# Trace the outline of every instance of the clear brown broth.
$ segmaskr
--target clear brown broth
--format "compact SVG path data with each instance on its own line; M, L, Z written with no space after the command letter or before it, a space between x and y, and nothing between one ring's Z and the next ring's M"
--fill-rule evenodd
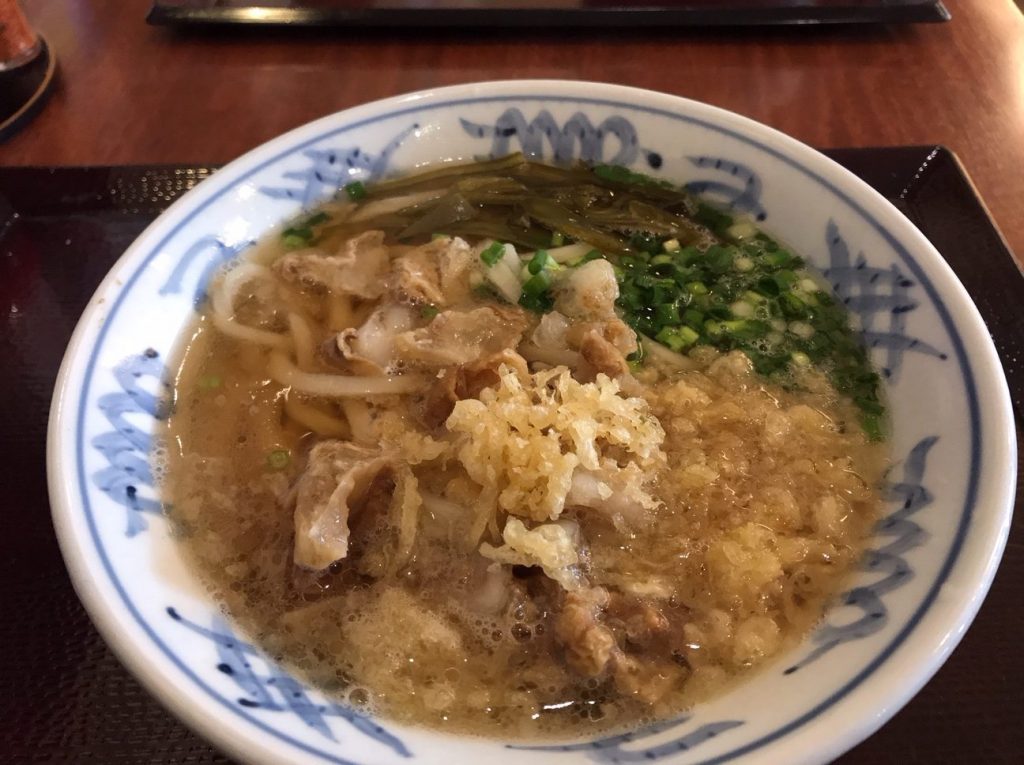
M619 689L608 677L582 678L569 667L552 625L561 597L533 571L515 570L515 595L502 612L484 617L472 607L481 589L481 558L458 545L467 521L422 513L412 562L389 573L386 552L397 531L386 517L354 519L352 561L321 577L296 570L292 563L293 518L282 498L303 467L301 457L318 438L282 413L287 392L266 373L267 351L222 335L203 316L184 351L167 434L171 449L163 487L185 551L227 613L270 655L334 697L392 719L451 731L506 738L579 737L668 717L719 691L803 636L813 626L859 555L879 508L876 488L885 465L884 447L867 442L856 425L858 413L820 378L810 379L811 392L794 392L765 384L749 373L741 358L698 352L688 372L651 368L640 374L645 398L664 428L668 468L657 477L653 493L663 503L646 526L625 533L594 513L569 511L588 543L590 581L619 592L634 588L625 613L608 617L627 651L652 664L642 686L663 685L669 689L653 702ZM453 497L468 490L464 476L450 466L418 470L421 487ZM669 626L656 638L631 645L631 609L650 608ZM282 285L315 321L318 342L330 337L323 298ZM409 431L424 433L406 403L392 398L377 403ZM282 471L269 467L266 455L284 449L294 456ZM344 418L336 402L307 400L332 416ZM269 244L257 257L267 262L278 254Z

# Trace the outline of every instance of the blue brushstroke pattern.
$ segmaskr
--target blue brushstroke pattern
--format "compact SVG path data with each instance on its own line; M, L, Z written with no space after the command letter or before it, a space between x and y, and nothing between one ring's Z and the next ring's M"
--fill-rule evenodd
M877 523L874 531L876 535L892 539L886 545L866 551L859 564L859 571L884 575L871 585L855 587L841 596L839 604L859 610L859 617L841 625L827 624L817 630L810 639L816 646L807 657L785 670L785 674L791 674L814 662L839 645L866 637L879 631L888 623L889 617L883 596L907 584L915 574L903 554L920 546L929 538L929 534L910 518L932 503L933 495L923 484L928 454L938 440L936 435L919 440L902 464L902 480L886 483L882 490L882 500L897 505L897 509Z
M751 215L758 221L763 221L768 217L761 200L763 186L759 176L748 166L721 157L703 156L690 156L686 158L695 166L702 169L712 168L722 176L734 179L734 183L721 180L697 180L686 184L686 189L695 194L710 196L723 203L731 210Z
M513 151L513 141L526 157L533 159L549 159L556 163L563 164L578 160L591 163L603 163L627 166L633 164L640 154L637 132L632 123L624 117L616 115L608 117L596 125L583 112L575 112L562 126L548 110L542 110L529 122L519 108L508 108L491 124L477 123L460 117L462 128L471 136L491 139L490 156L495 158L507 155ZM617 144L615 153L606 157L606 144L609 138ZM653 168L656 164L650 161L651 153L645 152ZM653 155L660 166L660 157ZM546 149L546 143L550 148L550 155Z
M691 720L691 715L659 723L638 730L581 743L554 745L539 745L533 746L507 745L508 749L556 753L583 752L591 761L610 764L652 761L684 751L689 751L722 733L742 725L743 721L727 720L702 725L697 729L662 742L639 748L626 748L626 745L649 739L686 724Z
M309 167L303 170L290 171L283 173L283 179L295 182L289 185L260 187L259 192L267 197L299 201L304 209L308 209L335 193L348 183L357 180L375 180L387 172L394 154L407 138L420 128L418 123L414 123L396 135L379 154L370 154L357 147L342 149L309 149L302 152L309 162Z
M163 505L155 498L155 483L148 459L155 443L153 437L129 422L125 415L142 414L160 421L166 416L166 403L172 386L166 377L164 365L155 351L149 350L142 354L129 357L115 367L113 374L122 391L102 395L96 403L114 430L95 437L91 443L105 458L109 466L95 472L91 478L96 486L127 511L126 536L133 537L148 527L144 513L160 514ZM144 377L156 380L160 395L154 395L140 386ZM154 497L145 497L140 494L143 488L148 488Z
M830 220L826 228L826 241L830 262L823 272L838 297L859 320L861 337L867 348L884 350L884 359L880 366L881 374L894 381L899 374L904 353L911 351L943 360L947 359L946 353L930 344L906 334L907 315L918 308L918 303L909 297L909 290L916 285L894 264L885 269L868 266L862 252L854 259L834 220Z
M197 311L206 299L209 282L218 270L234 258L244 249L252 245L252 240L229 246L215 236L205 236L196 241L183 255L162 287L158 291L159 295L177 294L181 291L184 278L194 262L199 261L205 264L197 282L193 298L194 307Z
M193 632L210 640L216 647L219 670L233 680L242 694L236 701L241 706L279 712L289 712L297 716L308 726L332 742L337 740L325 718L336 717L344 719L359 732L388 747L403 758L413 756L405 744L370 718L340 704L332 703L317 704L309 697L301 684L266 659L250 644L237 638L223 617L215 617L211 629L184 618L176 609L170 607L165 610L174 620Z

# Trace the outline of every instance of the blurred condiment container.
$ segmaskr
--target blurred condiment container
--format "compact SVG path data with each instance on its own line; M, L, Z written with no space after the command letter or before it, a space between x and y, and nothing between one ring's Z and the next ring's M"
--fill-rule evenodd
M16 0L0 0L0 72L13 69L29 62L34 59L41 49L41 40L29 24Z

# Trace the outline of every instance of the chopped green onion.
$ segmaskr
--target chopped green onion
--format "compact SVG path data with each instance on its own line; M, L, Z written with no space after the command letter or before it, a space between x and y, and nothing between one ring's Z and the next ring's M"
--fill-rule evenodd
M420 310L422 318L428 319L432 319L439 314L439 310L437 306L430 304L423 306Z
M678 329L678 334L684 341L688 345L695 343L699 338L699 333L692 328L683 326Z
M713 319L710 319L704 322L704 330L710 337L715 338L721 336L724 331L720 322Z
M565 244L565 239L564 235L560 232L556 232L558 231L552 233L550 246L554 248L562 246Z
M550 267L554 262L545 250L538 250L529 262L527 267L528 271L531 275L537 275L543 270Z
M662 251L662 244L660 239L654 234L647 232L639 232L630 237L630 247L642 254L655 255Z
M542 314L550 311L554 305L554 301L549 292L542 292L534 294L530 294L523 292L518 302L520 306L533 312Z
M793 292L789 292L782 294L779 298L779 305L783 315L789 318L799 318L807 315L809 308L803 299Z
M663 303L655 306L654 309L655 314L654 317L655 321L661 324L679 324L680 318L678 308L676 304L672 303Z
M367 191L365 185L359 181L354 181L344 186L344 189L349 199L353 201L358 201L364 199L367 195Z
M677 258L683 265L688 267L699 264L703 258L703 254L699 249L692 245L688 245L676 254Z
M736 319L723 321L722 326L725 331L740 339L754 339L762 337L770 331L770 326L766 323L761 321L749 319Z
M748 220L742 220L735 223L726 230L725 235L730 238L736 240L742 240L750 238L754 236L758 233L757 228Z
M644 174L632 171L625 167L617 165L598 165L591 168L594 175L603 180L626 184L651 185L672 188L671 184Z
M693 295L706 295L710 292L708 288L703 282L690 282L685 285L685 288Z
M777 251L766 254L764 260L768 266L778 268L796 268L802 266L802 260L786 250L782 249L778 249Z
M742 273L746 273L754 269L755 265L753 259L747 256L739 256L734 261L733 266L736 271Z
M694 217L697 222L704 225L719 237L724 236L733 223L733 217L704 203L700 203Z
M883 420L880 414L863 414L861 417L861 425L870 441L879 441L883 440L885 434L883 424Z
M551 279L548 273L544 272L539 272L526 281L522 287L524 294L536 295L547 290L550 285Z
M706 263L706 267L716 274L723 274L731 269L733 264L734 254L733 250L719 245L714 245L705 252Z
M199 378L197 382L199 388L209 390L219 388L222 384L222 380L220 376L216 374L208 374L210 375L205 375Z
M519 305L529 310L540 313L550 311L554 304L554 300L549 290L551 282L550 272L544 270L526 280L522 286L522 291L519 301Z
M666 327L657 333L655 339L672 350L678 352L695 343L699 337L698 333L690 327L682 327L676 328Z
M297 249L305 247L310 244L310 240L300 236L292 234L285 234L282 240L283 244L290 249Z
M315 234L312 227L330 220L330 216L322 211L307 218L303 221L287 228L282 233L282 240L286 247L294 249L308 246L314 242Z
M675 351L683 350L684 344L682 340L674 329L666 327L659 331L655 336L655 340Z
M602 253L595 249L589 252L573 264L573 267L578 267L593 260L602 259L603 257Z
M732 313L735 317L747 318L752 318L754 314L754 307L748 302L741 300L734 303L729 307Z
M699 330L703 327L705 319L705 314L695 309L689 308L683 312L682 321L684 324L693 328Z
M480 255L480 259L489 267L495 266L503 257L505 253L505 245L499 242L494 242L484 250Z
M810 339L815 333L814 327L808 323L800 321L793 321L788 326L788 331L800 338L806 340Z
M291 248L296 248L308 246L312 243L314 236L313 230L304 224L287 227L282 233L282 239L284 244Z
M799 279L795 272L791 270L785 269L774 274L770 277L777 286L780 293L790 289ZM817 284L815 287L809 291L813 292L817 290Z
M289 464L291 459L289 451L284 449L275 449L268 454L266 462L268 467L273 470L284 470Z

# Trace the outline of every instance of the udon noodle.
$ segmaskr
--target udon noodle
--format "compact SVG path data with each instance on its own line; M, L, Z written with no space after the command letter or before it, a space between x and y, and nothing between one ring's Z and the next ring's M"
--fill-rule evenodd
M876 490L885 462L877 381L839 308L799 258L765 235L681 191L617 168L551 168L514 158L347 189L347 195L268 237L213 281L210 300L183 353L168 436L173 448L163 487L184 548L223 607L266 652L336 698L389 718L447 730L510 738L587 735L675 715L771 658L812 628L859 554L880 502Z

